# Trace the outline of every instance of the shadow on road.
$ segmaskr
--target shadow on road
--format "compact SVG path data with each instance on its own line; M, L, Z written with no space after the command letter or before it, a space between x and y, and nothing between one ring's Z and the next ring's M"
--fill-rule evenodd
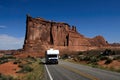
M41 62L38 64L49 65L58 65L54 63L49 63Z

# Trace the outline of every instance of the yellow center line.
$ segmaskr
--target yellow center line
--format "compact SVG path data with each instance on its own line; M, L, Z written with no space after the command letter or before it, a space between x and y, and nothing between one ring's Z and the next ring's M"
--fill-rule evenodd
M99 79L89 74L83 72L79 70L76 70L76 69L69 66L70 67L63 65L59 65L62 67L66 69L76 73L82 76L92 80L99 80Z

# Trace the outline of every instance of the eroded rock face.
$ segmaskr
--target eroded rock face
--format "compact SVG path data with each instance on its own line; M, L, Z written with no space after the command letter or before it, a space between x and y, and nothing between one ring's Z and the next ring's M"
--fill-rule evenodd
M84 36L77 32L76 27L74 26L71 27L70 25L66 23L62 23L50 21L47 21L41 18L33 18L29 16L27 16L26 25L26 33L23 49L26 51L30 51L39 52L43 50L49 49L51 47L61 49L65 49L75 51L82 50L86 50L93 46L94 47L99 47L106 46L108 45L102 36L96 36L96 37L91 39L89 38L84 37Z

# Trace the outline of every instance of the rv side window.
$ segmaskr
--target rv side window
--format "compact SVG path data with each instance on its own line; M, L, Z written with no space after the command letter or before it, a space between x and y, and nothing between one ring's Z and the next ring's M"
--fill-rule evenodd
M57 57L57 55L48 55L48 57Z

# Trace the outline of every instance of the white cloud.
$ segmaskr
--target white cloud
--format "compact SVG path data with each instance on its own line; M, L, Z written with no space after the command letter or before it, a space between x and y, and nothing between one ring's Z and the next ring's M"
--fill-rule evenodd
M18 38L4 34L1 34L0 37L0 50L1 50L5 49L3 50L12 49L18 49L22 48L24 42L24 38Z
M0 29L3 29L7 27L5 26L0 25Z

